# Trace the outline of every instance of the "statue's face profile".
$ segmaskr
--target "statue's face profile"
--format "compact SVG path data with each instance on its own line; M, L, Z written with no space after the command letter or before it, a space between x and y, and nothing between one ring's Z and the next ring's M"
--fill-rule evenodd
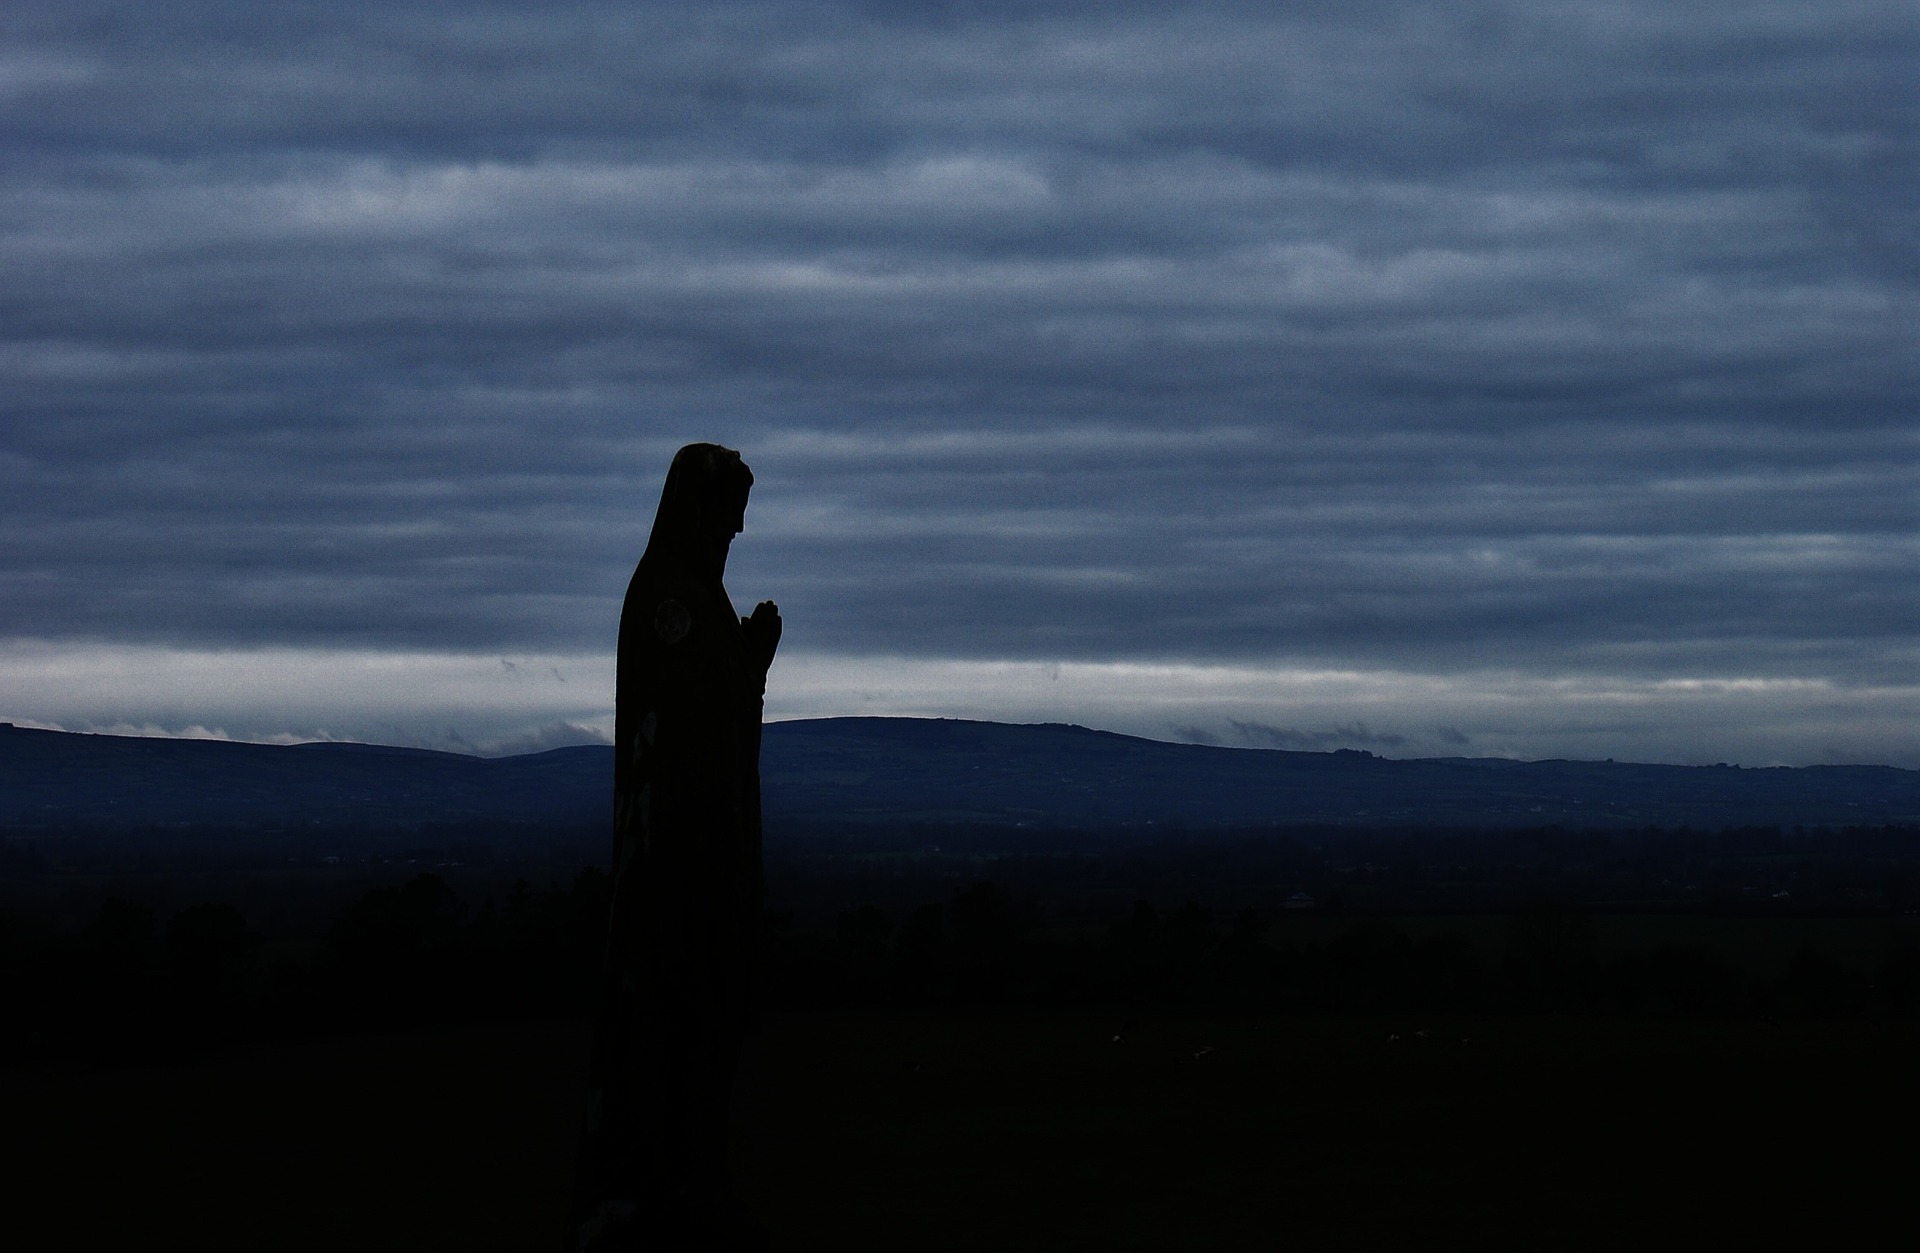
M744 514L754 477L737 451L715 444L692 444L682 448L675 456L662 497L653 542L665 542L668 551L699 552L722 561L733 538L744 530Z
M744 531L744 516L751 485L751 476L742 462L739 469L746 475L745 483L741 485L736 493L730 492L714 501L710 522L714 532L730 538Z
M737 451L709 445L700 486L699 528L714 540L729 541L744 530L744 516L753 480L751 473Z

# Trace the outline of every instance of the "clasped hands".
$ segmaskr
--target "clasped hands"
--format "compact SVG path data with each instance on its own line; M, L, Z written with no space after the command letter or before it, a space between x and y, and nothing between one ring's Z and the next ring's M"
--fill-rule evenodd
M752 614L740 618L746 652L762 674L769 668L782 633L782 623L775 602L763 601L756 606Z

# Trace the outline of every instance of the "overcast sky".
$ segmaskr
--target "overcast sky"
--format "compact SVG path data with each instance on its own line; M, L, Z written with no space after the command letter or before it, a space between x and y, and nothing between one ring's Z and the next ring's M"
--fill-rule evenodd
M609 729L616 616L674 448L703 438L741 448L758 481L727 580L738 605L775 598L788 624L769 716L896 713L1076 722L1167 739L1385 753L1920 766L1920 300L1920 25L1909 0L1740 3L841 4L12 3L0 28L0 718L42 726L276 739L334 737L506 752L594 738Z

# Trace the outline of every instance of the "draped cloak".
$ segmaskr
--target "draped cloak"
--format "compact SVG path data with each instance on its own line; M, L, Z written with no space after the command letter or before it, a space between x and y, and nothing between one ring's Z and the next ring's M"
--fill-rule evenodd
M759 748L766 673L779 632L771 605L749 622L738 617L722 583L727 542L738 531L752 477L737 453L712 444L683 448L672 463L647 548L629 584L620 621L617 662L612 897L602 1003L591 1062L588 1126L583 1142L570 1247L584 1251L652 1246L648 1234L708 1224L727 1204L727 1127L733 1075L743 1035L752 1027L762 907Z

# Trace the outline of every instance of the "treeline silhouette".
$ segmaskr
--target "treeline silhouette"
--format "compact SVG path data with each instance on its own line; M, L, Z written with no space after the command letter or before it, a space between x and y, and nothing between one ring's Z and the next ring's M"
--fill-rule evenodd
M1675 910L1711 914L1897 914L1920 908L1920 826L1561 829L1283 827L1059 829L963 823L788 825L766 836L767 883L771 905L811 924L868 903L896 911L940 899L973 880L992 879L1064 913L1112 911L1143 898L1168 908L1189 897L1228 912L1305 892L1321 906L1360 912L1510 912L1547 898L1601 911ZM550 884L604 858L603 830L462 821L399 830L332 828L295 832L208 828L0 832L0 912L46 913L49 897L74 897L79 884L107 885L83 904L89 912L105 895L133 896L169 913L197 900L234 901L274 932L317 933L351 893L415 872L435 872L473 901L501 895L516 878Z
M1320 1014L1508 1014L1741 1015L1910 1021L1920 1010L1920 919L1895 913L1864 921L1866 942L1832 950L1808 918L1763 919L1778 952L1783 933L1792 957L1767 961L1748 951L1753 919L1726 920L1706 938L1671 939L1641 916L1598 915L1570 901L1536 902L1504 913L1406 916L1333 912L1285 904L1218 908L1191 898L1169 906L1137 898L1103 909L1034 892L1035 876L1011 873L956 883L939 899L767 912L764 939L767 1004L776 1009L913 1008L978 1011L1090 1007L1127 1015L1179 1010ZM609 894L605 873L587 868L567 883L537 889L522 881L474 903L436 872L369 887L305 941L265 936L242 902L201 901L167 913L127 896L111 896L77 926L17 912L0 916L0 994L9 1015L0 1050L7 1062L112 1065L193 1059L259 1040L458 1023L586 1016L594 996Z

